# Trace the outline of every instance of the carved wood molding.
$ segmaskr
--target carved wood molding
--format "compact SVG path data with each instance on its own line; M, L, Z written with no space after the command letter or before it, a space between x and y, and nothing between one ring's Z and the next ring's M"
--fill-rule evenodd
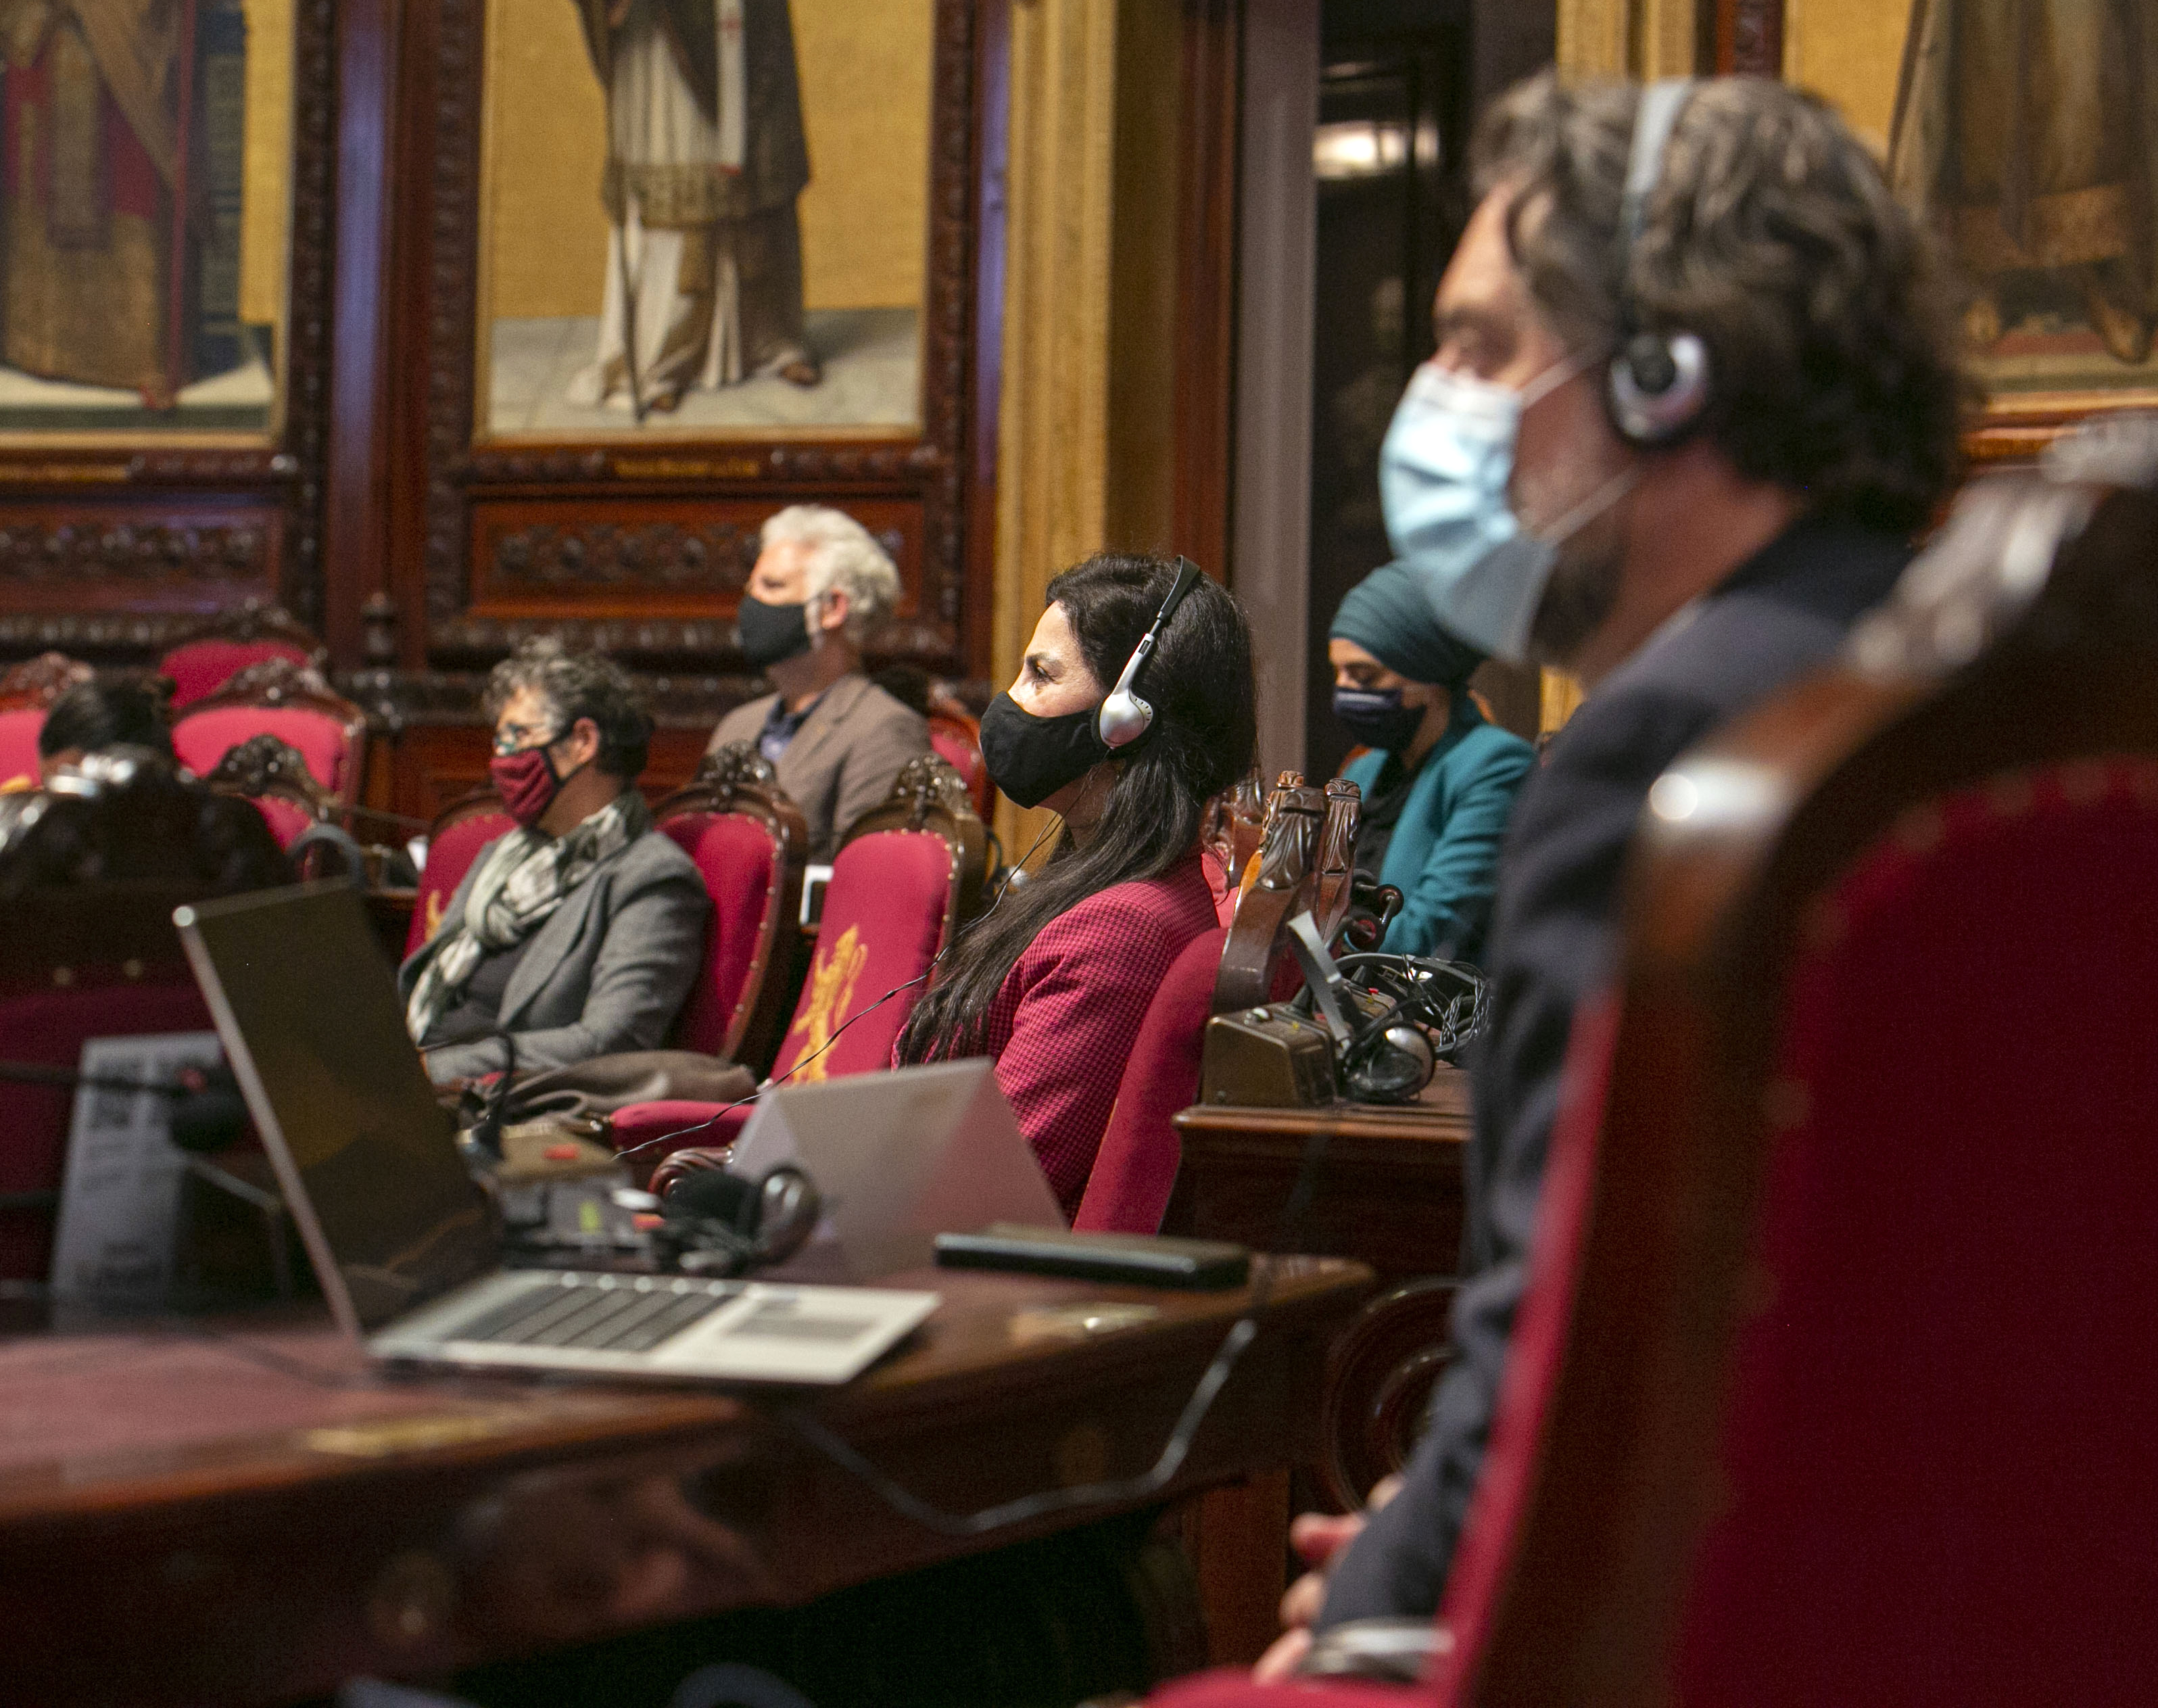
M216 792L252 798L269 797L287 801L318 821L328 818L338 806L337 797L315 780L298 751L275 735L264 733L251 737L227 751L213 769L201 781Z
M431 655L497 652L514 642L516 626L469 615L472 503L512 488L528 498L564 485L618 485L653 496L724 496L731 487L786 503L822 498L839 504L864 487L920 498L924 508L922 581L915 621L880 638L883 650L947 669L960 663L965 617L965 490L973 335L974 0L937 0L927 267L921 323L922 420L920 435L824 441L669 439L547 445L475 444L479 157L484 51L483 0L431 0L433 49L428 200L426 292L405 312L408 348L424 352L425 381L405 438L417 503L426 633ZM655 653L731 652L733 637L710 623L636 625ZM621 632L611 612L552 616L548 628L599 644L600 633ZM622 584L667 589L669 583L628 565Z
M286 643L307 654L312 667L318 672L328 666L328 653L319 636L299 623L283 608L252 599L235 611L223 612L194 627L173 642L173 649L199 642L221 641L244 643L267 641Z
M1449 1277L1412 1280L1371 1301L1332 1344L1322 1405L1320 1473L1329 1494L1343 1512L1358 1510L1374 1483L1403 1468L1426 1416L1430 1395L1450 1357L1450 1311L1457 1284Z
M336 689L363 708L370 727L392 735L408 727L487 727L492 725L483 707L488 675L483 672L405 672L382 668L338 677ZM632 680L658 728L711 728L725 713L767 689L761 679L739 675L657 675L632 673Z
M0 710L49 706L69 689L94 679L95 673L91 667L57 651L49 651L0 673Z
M183 438L116 445L50 438L0 452L0 582L61 576L80 584L83 596L73 610L0 623L0 646L41 640L59 644L159 648L174 631L175 618L158 613L125 620L90 607L129 597L127 587L147 578L210 582L274 573L277 584L261 590L288 603L306 622L320 621L320 539L327 391L323 369L328 302L333 135L335 0L301 0L295 9L294 119L283 426L275 443L255 447L194 444ZM265 522L202 526L185 519L185 513L219 495L264 506ZM92 503L106 493L126 505L127 519L54 524L44 517L58 494L71 503Z
M692 780L691 787L709 791L716 801L724 802L739 791L752 787L767 790L777 787L776 767L761 755L754 741L733 740L705 756Z
M54 523L8 518L0 511L0 584L84 579L230 581L254 577L275 557L274 518L266 516L265 522L200 525L183 522L106 521L93 517Z

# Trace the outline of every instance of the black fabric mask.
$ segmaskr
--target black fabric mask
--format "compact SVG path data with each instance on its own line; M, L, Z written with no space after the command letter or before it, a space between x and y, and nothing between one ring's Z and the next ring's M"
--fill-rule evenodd
M1092 708L1054 717L1038 717L1020 707L1009 694L1000 693L990 702L980 721L980 740L987 772L1000 791L1021 808L1035 808L1110 755L1096 727L1098 710Z
M1413 740L1422 721L1426 708L1403 704L1401 688L1381 690L1337 686L1334 690L1333 708L1335 717L1360 743L1395 754L1403 751Z
M809 651L813 642L806 622L807 603L772 604L746 595L740 603L737 618L738 639L748 663L762 670Z

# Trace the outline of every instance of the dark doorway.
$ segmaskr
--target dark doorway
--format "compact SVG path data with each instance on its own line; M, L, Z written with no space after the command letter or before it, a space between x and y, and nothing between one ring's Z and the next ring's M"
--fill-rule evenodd
M1351 743L1331 715L1331 673L1324 660L1325 637L1335 608L1350 587L1391 555L1380 512L1376 473L1379 447L1410 371L1433 349L1429 311L1438 276L1465 217L1468 195L1463 170L1468 127L1468 21L1465 4L1380 5L1367 0L1327 0L1322 9L1322 73L1314 157L1316 212L1307 758L1311 776L1332 776Z
M1465 163L1477 92L1472 33L1493 1L1472 8L1469 0L1323 0L1319 122L1314 155L1316 206L1306 774L1331 777L1352 743L1331 715L1331 673L1324 660L1326 633L1338 601L1356 581L1391 556L1379 507L1376 462L1382 438L1411 371L1433 352L1431 308L1438 281L1471 206ZM1533 736L1536 713L1535 672L1487 665L1474 682L1504 724ZM1530 0L1502 1L1540 13Z

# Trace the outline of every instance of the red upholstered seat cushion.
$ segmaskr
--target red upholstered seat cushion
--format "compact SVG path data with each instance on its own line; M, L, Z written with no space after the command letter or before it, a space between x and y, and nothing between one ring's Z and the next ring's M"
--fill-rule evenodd
M0 712L0 788L23 783L36 786L41 776L39 762L38 739L46 713L40 708L22 708Z
M717 1055L723 1050L732 1020L745 993L770 910L779 906L783 870L772 833L758 820L741 813L685 813L669 819L661 828L695 863L714 905L706 931L703 966L676 1027L679 1047Z
M1676 1699L1691 1702L2141 1702L2158 1700L2158 1650L2148 1626L2158 1584L2158 766L2138 760L2015 777L1914 811L1852 871L1816 915L1790 985L1771 1102L1784 1121L1770 1154L1753 1257L1761 1299L1737 1345L1714 1522L1698 1560L1680 1642Z
M272 734L299 751L314 778L333 792L343 792L351 761L343 726L332 715L305 709L289 707L225 706L182 717L173 728L174 748L180 762L199 776L207 775L229 750L257 734Z
M860 838L841 849L828 885L811 968L773 1071L798 1083L886 1068L899 1031L914 1004L943 934L950 895L952 853L943 837L930 831L891 830Z
M514 828L514 821L503 811L484 811L457 821L431 840L421 879L405 950L408 957L426 942L436 929L456 890L486 844Z
M207 639L188 643L165 654L158 669L175 683L171 704L177 710L214 692L245 668L270 658L282 658L303 666L310 662L307 653L294 644L272 640L250 642Z
M608 1117L612 1143L640 1181L665 1158L681 1149L710 1147L725 1148L736 1142L753 1111L753 1103L732 1107L683 1100L665 1100L624 1107Z
M11 1060L76 1068L86 1038L211 1030L212 1022L199 991L185 968L171 967L134 981L101 983L95 969L74 968L78 983L69 988L39 988L0 996L0 1052ZM0 1194L53 1191L61 1185L73 1090L0 1080ZM0 1209L0 1278L43 1279L49 1269L54 1216L45 1210Z
M1148 1007L1137 1045L1119 1083L1116 1102L1072 1226L1081 1231L1152 1234L1158 1231L1177 1172L1180 1144L1171 1117L1196 1101L1202 1045L1226 932L1218 927L1195 938L1178 955Z

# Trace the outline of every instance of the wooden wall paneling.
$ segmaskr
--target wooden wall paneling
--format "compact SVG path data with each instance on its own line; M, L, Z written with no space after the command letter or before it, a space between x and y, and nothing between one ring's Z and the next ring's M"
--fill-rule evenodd
M1319 0L1244 0L1238 234L1232 546L1236 589L1251 618L1258 679L1258 756L1265 774L1304 766L1310 521L1313 337L1316 283L1316 206L1312 140L1318 117L1321 58Z
M921 571L915 622L885 649L937 671L966 671L968 477L976 267L975 0L937 0L927 279L922 320L922 423L918 435L777 439L615 436L592 440L476 441L475 360L483 0L410 0L415 74L407 87L426 108L414 126L415 157L429 162L430 175L416 194L426 209L405 223L427 256L399 321L398 346L423 379L398 398L396 503L400 529L415 531L422 572L418 586L400 576L400 618L424 632L426 658L436 664L483 660L510 644L510 632L472 602L487 575L470 560L476 514L497 498L517 498L531 519L551 505L556 529L573 529L602 493L621 497L616 519L663 500L731 501L769 511L800 500L846 503L864 489L912 498L918 507ZM631 574L550 613L549 626L586 641L619 640L618 624L638 617L641 576ZM735 610L732 588L712 581L695 589L708 630L715 636ZM653 630L659 656L684 659L679 634ZM691 589L654 581L661 599L679 604ZM695 663L711 663L700 632Z
M1232 577L1231 460L1234 452L1236 212L1243 0L1185 0L1179 81L1177 256L1175 413L1174 547L1220 577Z
M162 436L76 433L11 434L0 445L0 653L57 648L86 656L143 663L155 658L173 634L248 597L280 600L309 625L322 622L321 539L325 405L323 366L328 317L333 176L335 0L299 0L295 7L293 154L283 415L279 430L266 440L176 431Z
M324 507L323 632L338 668L390 663L394 641L389 582L390 546L388 477L391 376L396 367L388 340L394 242L393 187L398 181L398 80L405 0L343 0L338 48L337 230L332 321L336 333L328 353L328 372L310 376L310 384L328 384L328 478Z
M1013 0L978 0L977 18L974 180L975 209L973 407L968 425L968 581L975 595L965 603L963 651L969 675L980 679L991 676L995 616L992 592L996 579L997 525L1008 233Z
M535 487L475 501L470 508L468 631L490 633L492 645L505 648L529 620L583 619L597 644L639 654L724 654L734 648L732 617L715 615L713 592L738 601L757 555L759 527L784 498L698 498L659 490L630 498L597 486L570 495ZM934 653L944 642L924 589L924 503L912 493L870 491L828 493L878 539L899 570L902 591L893 625L877 637L877 651L911 658Z
M1105 543L1113 184L1116 65L1114 0L1014 0L1011 24L1004 342L990 677L1000 685L1013 679L1053 574ZM995 828L1011 857L1030 846L1045 820L999 799Z

